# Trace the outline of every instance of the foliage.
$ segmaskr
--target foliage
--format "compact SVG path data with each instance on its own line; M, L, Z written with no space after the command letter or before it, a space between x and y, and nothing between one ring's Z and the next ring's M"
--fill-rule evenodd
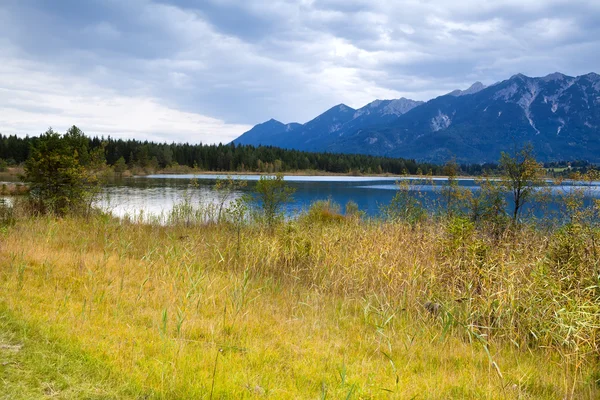
M463 213L465 209L465 205L472 197L472 192L468 189L460 186L458 176L460 168L454 160L452 160L445 164L442 170L443 174L448 177L446 184L442 186L441 193L445 203L446 215L451 218L456 215L459 215Z
M447 251L454 251L460 248L462 248L469 243L475 229L475 223L469 219L462 217L453 217L449 219L446 228L447 236L445 246Z
M63 136L50 129L32 145L30 155L25 164L25 180L30 184L30 199L35 212L43 214L50 213L63 216L69 213L80 213L87 212L94 194L93 189L97 182L97 178L92 169L100 168L101 156L98 152L90 152L87 147L87 139L77 127L73 127Z
M127 169L127 165L125 160L123 156L121 156L115 162L113 166L114 167L114 171L118 176L122 176L123 174Z
M307 212L300 219L307 223L320 223L343 222L346 218L341 213L341 206L333 201L333 200L330 199L326 200L321 200L313 202ZM357 208L355 212L358 212Z
M359 219L364 218L366 214L365 211L361 211L357 203L351 200L350 200L346 203L345 208L345 213L346 217L350 218Z
M272 177L262 175L256 185L254 192L254 199L260 208L258 218L268 226L271 227L283 218L283 214L282 209L284 205L291 201L294 190L285 183L283 174L278 174Z
M306 152L266 146L259 146L224 144L210 145L183 143L161 143L110 138L87 137L87 149L92 150L106 143L105 153L107 164L115 166L122 156L129 169L166 169L186 167L212 171L263 172L269 173L295 171L319 171L356 174L379 173L423 175L423 171L431 171L435 176L443 173L441 165L420 162L410 159L371 156L356 154L337 154ZM30 148L39 138L34 136L21 137L0 134L0 158L6 160L9 165L19 164L28 159ZM552 176L564 176L577 171L584 173L593 165L586 161L551 162L543 165ZM483 164L461 164L460 169L463 174L476 176L496 174L500 171L497 163L485 163Z
M224 179L218 178L213 188L217 194L218 208L218 212L217 221L221 221L223 216L223 211L225 204L232 195L236 192L241 190L247 186L247 181L235 179L229 176Z
M261 172L270 173L296 171L322 171L336 173L366 174L367 173L416 174L418 169L436 174L441 174L441 166L428 163L418 163L410 159L406 159L355 154L340 154L308 152L265 146L260 146L225 144L212 145L181 143L161 143L110 138L85 137L86 143L78 143L90 151L105 146L106 163L115 167L116 174L123 167L122 160L127 164L127 168L141 172L154 170L186 167L212 171ZM0 135L0 157L14 163L21 163L28 159L30 148L40 137L24 137ZM495 170L497 166L491 164L479 165L461 165L464 173L479 174L486 170Z
M239 245L226 221L198 226L124 223L111 218L69 218L20 219L3 239L0 260L0 291L4 306L45 333L50 332L81 349L87 360L98 360L150 398L207 398L212 386L215 398L315 398L320 397L347 398L350 391L358 398L409 398L426 396L438 398L598 398L598 334L600 302L592 266L561 268L546 244L555 240L544 232L535 230L494 243L466 218L432 219L413 226L376 221L320 224L289 220L272 230L263 225L243 224ZM22 382L25 386L54 381L47 376L54 362ZM31 363L4 365L2 372L12 378ZM45 352L47 340L28 342L37 351ZM68 398L70 393L63 386L55 397ZM591 251L591 241L583 241L578 248ZM105 391L94 393L102 398L112 386L107 379Z
M560 216L562 220L572 224L581 224L595 226L600 222L600 208L595 204L588 204L593 197L593 191L597 189L596 182L600 180L600 171L594 169L590 169L585 173L574 172L570 177L571 181L565 181L562 179L558 179L553 183L562 190L554 195L559 198Z
M423 203L423 196L412 181L404 180L396 183L398 189L394 197L389 204L381 207L381 211L384 219L391 221L402 221L411 224L422 222L427 218L427 212Z
M501 153L500 165L502 172L502 183L505 189L512 194L514 208L513 209L512 216L513 223L516 223L524 205L534 197L536 188L543 186L545 182L542 177L543 169L542 165L536 161L533 152L533 146L527 145L512 156L504 152Z
M467 198L468 215L471 220L479 226L491 233L496 237L500 235L508 226L509 222L509 218L506 211L507 204L503 187L497 180L492 180L486 177L475 181L479 186L479 190Z

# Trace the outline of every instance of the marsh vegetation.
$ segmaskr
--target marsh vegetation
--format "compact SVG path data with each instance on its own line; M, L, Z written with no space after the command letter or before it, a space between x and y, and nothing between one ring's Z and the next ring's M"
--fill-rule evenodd
M448 166L449 183L444 189L444 204L432 214L417 192L403 184L379 218L366 218L356 204L341 205L322 200L295 218L283 218L281 205L293 195L280 177L262 177L254 200L226 201L238 183L232 180L219 182L222 203L212 204L183 202L173 209L167 222L118 218L79 206L53 213L47 208L32 208L27 200L3 205L0 262L0 353L7 397L27 398L44 396L122 398L525 398L598 398L600 394L600 358L599 204L587 201L585 192L598 177L594 171L576 178L583 183L563 193L557 221L523 219L515 204L506 204L503 194L511 187L527 202L530 187L540 185L540 167L525 148L521 158L506 156L503 179L483 181L475 194L455 184L452 164Z

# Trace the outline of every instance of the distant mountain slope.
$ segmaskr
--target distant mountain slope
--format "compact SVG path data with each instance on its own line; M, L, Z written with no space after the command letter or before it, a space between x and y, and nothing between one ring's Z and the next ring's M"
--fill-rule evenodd
M453 157L465 162L478 162L497 161L501 151L510 151L529 141L533 144L538 158L543 161L584 159L593 162L600 162L600 76L594 73L576 77L556 73L540 78L533 78L518 74L509 79L487 87L478 82L465 91L455 91L424 103L404 99L373 102L357 111L340 104L308 123L286 131L285 125L274 126L270 136L261 136L261 143L305 150L368 154L412 158L426 161L443 162ZM258 126L235 140L242 143L255 135L254 130L267 123Z
M402 98L394 100L377 100L357 110L342 104L333 107L312 120L302 125L298 124L286 124L273 120L257 125L233 141L237 144L271 145L280 147L311 151L321 151L332 144L347 133L352 133L361 128L383 125L396 119L401 115L423 103Z
M254 145L261 144L272 144L272 142L285 139L284 135L302 126L296 123L284 124L276 120L272 119L268 121L257 125L252 128L252 129L233 141L237 144L243 144L245 145L250 144ZM281 138L277 137L281 134Z

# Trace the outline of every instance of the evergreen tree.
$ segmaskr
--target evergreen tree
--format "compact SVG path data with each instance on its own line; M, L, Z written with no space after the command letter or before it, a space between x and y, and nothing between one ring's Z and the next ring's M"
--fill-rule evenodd
M89 186L93 179L80 161L81 157L89 162L90 154L83 145L82 136L77 130L70 129L64 137L50 129L44 134L31 146L30 155L25 164L25 180L30 183L30 199L35 211L39 213L52 213L60 216L70 213L80 213L86 211L89 204L90 196Z

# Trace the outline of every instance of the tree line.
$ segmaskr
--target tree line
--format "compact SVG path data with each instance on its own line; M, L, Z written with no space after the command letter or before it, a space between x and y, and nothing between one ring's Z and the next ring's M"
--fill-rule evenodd
M409 159L353 154L327 153L309 152L266 146L223 144L158 143L133 139L122 139L86 136L79 128L73 126L61 137L75 134L78 137L81 155L91 152L101 153L107 164L120 171L138 169L154 171L180 166L209 171L248 172L265 172L270 173L312 170L334 173L379 174L444 175L443 166ZM0 166L20 165L26 161L42 135L21 137L0 134ZM474 176L499 174L499 164L493 163L477 164L458 164L460 174ZM570 166L565 172L574 170L585 172L591 165L583 160L575 162L554 162L543 165L552 173L556 174L557 168ZM56 133L49 129L48 133Z
M422 163L408 159L352 154L325 153L309 152L266 146L223 144L160 143L130 139L122 139L86 136L78 127L72 126L64 136L78 136L79 155L101 151L107 164L122 169L135 169L158 170L178 166L184 166L209 171L254 172L270 172L268 173L314 170L334 173L401 174L426 174L439 175L442 171L442 166L430 163ZM8 165L17 165L25 162L43 135L22 137L0 134L0 158ZM466 174L480 174L498 168L493 163L484 165L461 165L461 171ZM55 132L49 130L46 134Z

